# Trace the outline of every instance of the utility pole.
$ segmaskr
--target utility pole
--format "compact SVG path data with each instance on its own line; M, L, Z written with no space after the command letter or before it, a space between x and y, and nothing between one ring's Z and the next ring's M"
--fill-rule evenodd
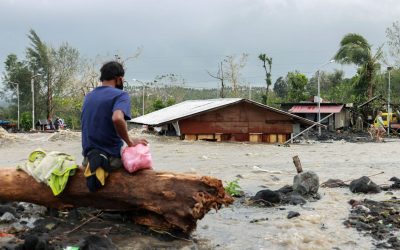
M330 60L330 61L320 66L317 72L317 82L318 88L317 86L318 104L318 117L317 122L319 123L321 121L320 106L321 99L320 94L320 68L329 64L335 62L335 60ZM321 126L318 126L318 135L321 136Z
M249 87L249 99L250 101L252 97L251 90L252 92L252 87L250 82L248 83Z
M17 105L18 109L17 107L18 117L17 130L20 131L20 100L19 87L19 83L16 83L17 87Z
M36 74L31 77L31 84L32 100L32 130L35 130L35 102L34 95L35 97L34 92L34 78L41 75L42 74Z
M388 123L388 130L387 132L389 137L390 133L390 122L392 115L391 116L390 103L391 85L390 73L392 69L392 67L387 67L388 73L388 102L387 107L388 111L388 115L387 119Z
M32 100L32 130L35 130L35 107L34 90L34 77L31 77L31 84Z
M320 71L318 68L317 75L318 73L317 80L317 90L318 106L318 111L317 122L319 123L321 119L320 108L320 101L321 103L320 94ZM321 136L321 126L318 126L318 135Z
M142 115L146 114L145 113L145 84L142 82L143 93L142 98Z
M225 89L224 82L223 67L223 65L221 61L220 64L220 70L221 74L220 76L221 86L221 90L220 97L223 98L224 98L225 94L224 96L224 87Z

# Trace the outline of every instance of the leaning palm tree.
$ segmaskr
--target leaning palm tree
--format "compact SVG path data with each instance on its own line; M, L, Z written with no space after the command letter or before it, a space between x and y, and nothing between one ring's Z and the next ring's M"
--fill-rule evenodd
M380 67L379 61L382 57L382 47L379 47L376 53L373 55L371 51L371 46L363 36L353 33L351 33L344 36L340 43L340 47L334 58L338 62L344 64L354 64L358 66L359 79L357 84L359 88L363 89L367 88L367 93L368 99L372 98L373 94L373 82L374 76Z

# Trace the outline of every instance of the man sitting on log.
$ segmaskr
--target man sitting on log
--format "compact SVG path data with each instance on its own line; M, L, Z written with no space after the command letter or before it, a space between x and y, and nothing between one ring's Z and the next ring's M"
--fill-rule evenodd
M98 87L86 95L83 105L81 117L82 125L82 143L84 160L83 164L86 168L85 175L88 179L88 186L91 191L96 191L101 185L104 186L104 180L108 172L121 168L122 164L120 152L123 145L123 141L130 147L141 143L147 145L147 141L143 139L134 139L129 137L126 121L131 119L130 98L127 92L123 91L124 79L124 69L122 64L116 61L112 61L104 64L100 70L101 74L100 79L103 85ZM105 170L105 173L96 169Z

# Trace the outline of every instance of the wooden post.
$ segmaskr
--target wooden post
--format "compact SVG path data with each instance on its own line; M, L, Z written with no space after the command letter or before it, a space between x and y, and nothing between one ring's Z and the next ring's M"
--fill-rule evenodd
M296 168L298 174L299 173L303 172L303 171L299 157L297 155L293 157L293 162Z

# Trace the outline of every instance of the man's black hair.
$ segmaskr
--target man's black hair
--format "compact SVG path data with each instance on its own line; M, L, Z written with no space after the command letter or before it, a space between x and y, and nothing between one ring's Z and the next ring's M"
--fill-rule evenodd
M101 73L100 80L101 82L109 80L112 80L118 77L123 77L125 72L122 64L116 61L111 61L106 63L101 67L100 71Z

